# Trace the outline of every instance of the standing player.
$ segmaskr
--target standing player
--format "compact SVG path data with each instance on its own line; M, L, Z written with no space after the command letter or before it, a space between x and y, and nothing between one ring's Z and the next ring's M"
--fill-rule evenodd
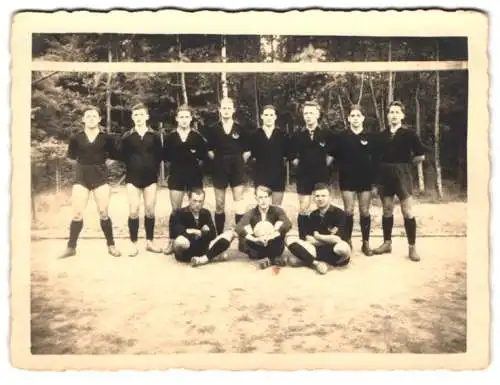
M203 177L201 163L207 160L207 147L205 139L196 131L191 129L192 115L191 107L184 105L178 108L176 114L177 129L167 135L164 142L164 154L163 159L169 163L169 172L168 185L172 212L181 207L184 196L187 192L196 189L201 189L203 186ZM172 251L172 238L163 253L170 254Z
M305 233L305 241L295 237L287 237L286 244L291 253L305 265L314 268L321 274L325 274L328 270L328 264L335 266L345 266L350 262L351 249L345 240L345 214L343 210L332 205L329 188L326 184L318 183L314 188L314 201L317 207L310 215L308 223L308 227ZM298 264L294 261L293 265Z
M263 107L261 117L263 123L262 127L251 136L250 141L251 156L255 158L254 185L256 187L260 185L269 187L272 191L272 205L281 205L284 195L286 179L285 162L287 157L288 145L288 134L275 127L276 115L276 108L270 104Z
M374 162L375 139L364 129L363 124L365 118L361 106L353 105L350 109L348 120L350 124L350 128L336 135L332 147L332 153L339 166L339 183L346 215L345 234L348 244L352 247L351 238L353 226L353 216L355 199L358 198L360 219L359 218L362 235L362 252L369 257L373 254L369 246L369 239L371 222L370 207L374 179L373 175L375 171Z
M229 185L232 190L233 199L235 204L235 223L238 223L245 211L245 205L243 200L244 188L244 184L245 164L250 156L249 146L248 131L233 121L233 116L235 111L233 99L226 98L221 100L219 112L221 119L214 125L204 129L203 134L207 141L209 158L213 160L213 169L212 176L215 193L216 207L214 216L216 229L218 234L222 234L225 223L225 203L226 189ZM242 246L240 242L240 251Z
M91 106L86 109L83 116L84 130L73 135L70 139L68 148L67 157L76 164L76 179L73 184L72 195L73 218L70 225L67 248L60 258L64 258L76 255L77 240L83 227L83 213L87 205L90 192L92 192L100 217L100 225L106 239L109 254L117 258L122 254L116 249L113 235L112 222L108 215L108 209L111 191L108 181L108 168L109 160L119 158L116 144L111 136L100 129L99 124L101 120L99 111L97 107Z
M189 205L185 207L177 209L171 214L169 228L170 236L173 241L173 250L176 260L180 262L188 262L199 257L208 255L211 260L215 259L223 250L214 254L217 250L213 248L209 251L209 247L216 236L216 232L211 213L207 209L203 207L205 198L205 192L201 189L196 188L188 193L189 201ZM229 247L229 243L226 248Z
M419 261L420 257L415 249L416 237L416 221L413 213L411 196L413 190L412 165L421 162L425 159L425 149L417 134L401 124L405 117L405 107L400 101L394 101L389 104L388 114L389 128L380 134L378 141L379 173L379 194L382 198L383 208L383 215L382 222L384 242L379 248L373 250L374 254L390 253L392 249L391 240L393 224L394 196L397 195L400 201L401 209L404 219L404 224L409 246L409 259L413 261Z
M297 220L300 239L305 239L308 216L308 212L311 202L311 194L316 183L327 183L328 179L328 170L333 160L330 151L332 132L325 129L320 129L318 122L320 115L320 106L315 102L306 102L303 107L303 116L305 123L305 127L292 135L290 156L293 165L297 167L297 192L299 199L299 212Z
M272 265L278 265L282 266L286 265L285 260L281 258L285 245L285 236L291 228L292 224L283 209L275 205L271 205L271 200L272 190L265 186L257 186L255 193L257 204L255 207L246 212L236 226L235 231L238 236L244 239L248 256L252 259L259 259L261 268L266 268ZM258 227L264 222L269 225L270 229L260 234Z
M138 253L137 243L138 238L140 201L142 195L144 203L144 224L146 236L146 250L155 253L162 251L153 244L155 221L155 211L157 191L157 185L159 170L162 158L162 145L160 136L147 125L149 117L148 107L141 103L133 106L131 110L131 117L135 126L123 136L121 146L121 158L126 167L126 182L129 205L129 213L128 224L131 249L128 256L135 257Z

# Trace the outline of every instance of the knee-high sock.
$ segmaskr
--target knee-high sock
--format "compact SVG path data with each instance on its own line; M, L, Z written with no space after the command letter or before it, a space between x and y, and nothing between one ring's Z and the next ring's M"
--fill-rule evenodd
M302 261L303 261L306 266L311 266L315 260L314 256L309 253L304 247L297 242L294 242L289 245L288 244L288 248L293 255L294 255Z
M206 255L209 261L210 260L211 260L229 248L230 244L228 240L224 238L221 238L217 240L207 252Z
M222 233L224 229L225 219L225 213L215 213L214 217L216 229L218 235L222 234Z
M345 221L345 235L347 240L350 240L352 236L353 224L353 215L351 214L346 214Z
M414 218L404 218L404 224L407 237L409 245L415 245L416 241L416 219Z
M393 222L393 216L387 217L383 216L382 221L383 233L384 237L384 241L391 241L392 236Z
M73 220L70 224L69 235L69 239L67 245L70 248L76 248L78 238L81 231L83 227L83 220L77 221Z
M139 218L130 218L129 216L128 220L129 236L131 241L135 243L138 239L138 238Z
M112 222L110 218L104 219L106 220L101 219L100 222L101 228L105 236L106 240L108 246L113 246L114 244L113 231L112 226Z
M309 218L308 215L300 214L299 213L297 219L299 235L300 239L304 240L308 230L308 222Z
M150 217L146 216L144 218L144 222L146 237L147 240L152 241L154 237L155 217L155 216Z
M368 241L369 241L371 224L371 216L367 215L369 216L360 216L360 225L362 234L362 238L363 242Z

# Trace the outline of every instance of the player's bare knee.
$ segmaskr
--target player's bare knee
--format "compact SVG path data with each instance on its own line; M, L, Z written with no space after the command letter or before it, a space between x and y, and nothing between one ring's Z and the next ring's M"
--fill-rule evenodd
M287 247L292 244L299 241L300 239L300 238L294 235L290 235L285 238L285 244Z
M230 230L224 232L218 237L225 239L229 242L230 242L236 237L236 233L234 231Z
M360 215L363 216L370 216L370 212L369 207L364 206L360 206Z
M383 209L383 214L385 217L389 217L393 215L393 207L392 205L390 206L384 206Z
M350 257L351 255L351 249L347 243L348 242L342 241L340 241L336 243L333 248L334 253L342 257Z
M190 246L190 242L187 238L183 236L180 236L174 239L173 246L174 250L187 250Z
M109 218L107 210L103 210L99 211L100 220L107 220Z
M145 216L149 218L153 218L155 215L154 207L145 207Z

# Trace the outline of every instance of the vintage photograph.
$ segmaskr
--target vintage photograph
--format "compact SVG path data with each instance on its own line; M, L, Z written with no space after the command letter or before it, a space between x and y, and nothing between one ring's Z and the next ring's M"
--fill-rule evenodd
M470 42L469 34L391 34L217 33L37 32L30 33L29 149L30 212L29 283L29 351L31 355L208 355L222 358L228 354L262 355L327 354L339 353L444 355L468 353L469 264L470 154L471 119Z

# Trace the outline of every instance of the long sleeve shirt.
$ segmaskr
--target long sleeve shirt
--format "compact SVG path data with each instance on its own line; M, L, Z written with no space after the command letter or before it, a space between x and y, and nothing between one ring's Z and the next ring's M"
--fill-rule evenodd
M262 216L258 206L246 212L236 225L235 232L240 236L245 238L248 233L246 228L249 224L253 228L257 223L264 220L269 222L274 225L279 221L284 222L278 230L282 236L285 236L287 232L291 229L292 225L290 220L282 208L271 204L264 218Z

